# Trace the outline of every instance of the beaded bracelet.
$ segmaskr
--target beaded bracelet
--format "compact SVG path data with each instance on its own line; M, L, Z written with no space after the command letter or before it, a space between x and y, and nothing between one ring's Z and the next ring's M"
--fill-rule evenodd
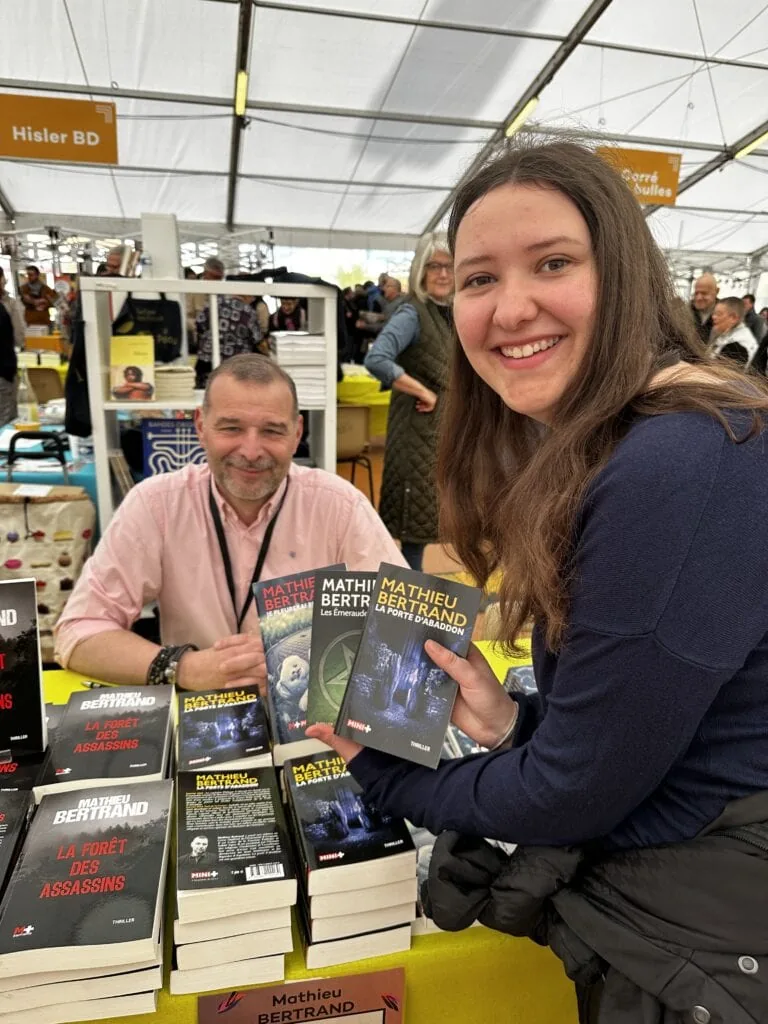
M177 666L182 655L190 650L196 651L200 648L192 644L172 645L162 647L149 666L146 678L146 685L151 686L163 685L171 681L171 676L175 676L175 672L172 666Z

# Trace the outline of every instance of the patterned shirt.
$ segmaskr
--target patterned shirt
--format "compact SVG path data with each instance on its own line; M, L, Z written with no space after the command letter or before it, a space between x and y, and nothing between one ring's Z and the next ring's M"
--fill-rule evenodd
M243 353L256 352L261 336L257 314L253 307L234 296L219 296L218 301L220 352L221 360ZM212 362L212 343L210 321L210 306L206 305L196 318L196 330L199 341L198 355L200 360Z

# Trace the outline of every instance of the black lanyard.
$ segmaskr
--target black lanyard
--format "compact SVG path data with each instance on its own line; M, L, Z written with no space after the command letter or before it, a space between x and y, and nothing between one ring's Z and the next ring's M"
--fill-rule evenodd
M276 523L285 501L290 480L286 477L286 486L279 504L267 527L258 555L244 604L239 614L237 610L235 586L232 569L232 565L225 536L220 514L213 494L212 485L209 480L209 505L220 549L225 572L227 585L236 619L238 634L253 599L253 585L259 580L268 552Z

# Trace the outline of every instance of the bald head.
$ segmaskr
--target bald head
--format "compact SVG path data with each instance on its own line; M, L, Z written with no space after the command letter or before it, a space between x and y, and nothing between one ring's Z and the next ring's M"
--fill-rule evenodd
M693 305L696 310L701 313L711 312L715 305L717 299L718 289L718 284L713 274L705 273L698 278L694 284Z

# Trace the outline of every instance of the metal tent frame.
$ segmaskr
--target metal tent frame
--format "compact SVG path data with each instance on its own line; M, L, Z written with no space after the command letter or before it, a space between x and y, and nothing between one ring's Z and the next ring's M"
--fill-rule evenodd
M684 153L678 207L645 209L653 231L674 265L725 267L756 278L768 265L768 145L761 143L742 161L736 154L768 133L765 83L768 79L768 3L744 0L737 13L714 0L646 0L643 26L632 0L526 0L514 6L500 0L480 0L470 8L459 0L393 0L387 13L372 10L367 0L293 3L288 0L127 0L108 9L94 0L29 0L0 44L0 65L19 74L0 78L0 93L31 92L56 96L108 97L117 104L122 165L115 168L0 160L0 229L19 230L44 223L58 204L48 191L68 196L58 220L100 223L135 236L143 207L154 203L177 215L184 236L206 238L272 228L275 236L313 244L412 248L421 232L443 225L457 185L503 143L509 126L538 100L525 131ZM62 54L54 77L44 74L45 39L26 46L31 22L49 25ZM242 106L236 110L238 74L250 83ZM126 30L137 35L132 51Z

